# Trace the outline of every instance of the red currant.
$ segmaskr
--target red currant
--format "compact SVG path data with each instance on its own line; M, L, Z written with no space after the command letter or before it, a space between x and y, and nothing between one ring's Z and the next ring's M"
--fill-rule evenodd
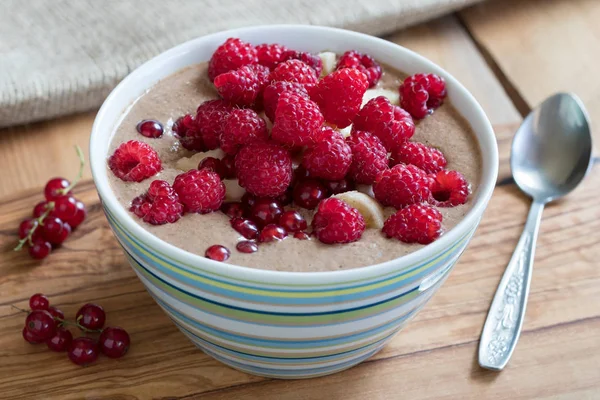
M63 178L54 178L49 180L46 185L44 189L44 194L47 201L53 201L62 196L70 194L63 191L70 185L69 181Z
M64 313L59 309L53 306L51 306L46 310L53 316L56 325L60 324L63 320L64 322L65 317Z
M288 232L293 232L305 230L307 227L307 223L300 213L294 210L285 211L281 216L279 220L279 224Z
M67 238L69 234L71 229L69 225L64 223L60 218L56 217L48 217L44 219L43 224L41 228L43 237L49 242L54 245L58 245L62 243Z
M164 130L162 124L155 120L142 120L137 124L136 128L139 133L146 137L151 138L158 138L162 136Z
M49 299L44 295L40 293L35 293L37 294L32 295L29 300L29 305L31 310L49 310Z
M251 208L249 214L249 218L254 221L259 228L261 228L269 224L274 224L278 222L279 218L283 211L280 205L275 200L268 198L261 199L257 199Z
M87 303L81 307L78 311L76 315L76 320L79 324L85 328L92 330L96 330L101 329L104 325L106 316L104 311L102 307L98 305L91 303Z
M283 240L287 236L287 232L281 227L274 224L270 224L265 226L260 233L259 238L259 242L266 242L279 241Z
M219 245L213 245L208 248L205 253L205 256L210 259L217 261L226 261L230 256L230 252L226 247Z
M43 259L49 255L52 249L52 247L50 243L44 240L35 240L33 244L28 251L31 257L35 259L39 260Z
M86 337L79 337L71 341L68 351L68 356L70 360L74 363L78 365L84 366L88 365L92 363L97 359L99 352L98 344L92 338Z
M45 340L53 336L56 330L56 328L53 317L48 311L44 310L33 310L27 317L25 322L25 326L32 336L40 339Z
M76 211L74 215L70 218L64 221L70 225L70 228L74 229L81 224L84 220L87 214L87 212L84 203L80 201L76 200Z
M239 252L246 253L252 253L257 252L258 248L257 244L253 241L241 241L237 243L236 248Z
M212 171L218 174L221 179L225 179L226 175L226 171L222 163L219 159L212 157L207 157L202 159L199 164L197 169L207 169Z
M224 178L227 179L235 179L236 177L235 162L235 156L233 155L225 155L221 160L221 164L223 168L224 174Z
M60 352L67 351L73 339L72 334L70 331L63 327L58 327L54 335L50 338L46 340L46 344L49 349L56 352Z
M37 344L42 343L45 341L39 338L38 338L31 333L27 328L28 327L24 327L22 331L22 335L25 341L26 341L31 344Z
M77 201L74 197L70 196L61 196L54 199L55 205L54 214L62 220L67 221L75 216L77 209Z
M250 220L245 219L241 218L233 218L231 221L232 228L242 235L245 239L257 239L259 232L258 228L255 223Z
M29 232L35 227L36 229L34 233L34 238L31 239L34 239L39 238L41 234L39 229L37 229L38 224L37 220L33 219L24 219L19 226L18 233L20 239L22 239L28 236Z
M307 179L296 184L293 194L295 203L302 208L313 209L318 205L320 201L327 197L327 189L321 182L313 179Z
M34 218L38 218L45 213L47 209L48 203L47 201L42 201L38 203L37 203L33 210L33 216ZM54 214L51 211L49 215L50 215Z
M243 216L243 208L242 203L238 202L233 202L229 203L223 203L220 210L230 218L239 218Z
M120 358L126 354L130 345L130 338L128 333L123 329L119 327L107 327L102 332L99 339L99 344L101 352L105 355L111 358Z

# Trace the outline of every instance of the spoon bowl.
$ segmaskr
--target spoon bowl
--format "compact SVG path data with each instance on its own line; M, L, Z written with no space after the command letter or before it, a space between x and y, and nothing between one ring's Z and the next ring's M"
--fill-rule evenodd
M588 118L583 105L575 95L568 93L558 93L548 98L529 114L516 133L512 144L511 157L511 168L515 182L527 194L539 202L547 203L565 195L574 189L585 176L591 163L592 143Z

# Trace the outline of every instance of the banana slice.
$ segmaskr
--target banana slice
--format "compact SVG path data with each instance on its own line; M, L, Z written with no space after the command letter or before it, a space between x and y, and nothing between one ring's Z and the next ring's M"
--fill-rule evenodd
M338 132L339 132L346 138L351 135L352 125L350 125L342 129L337 128Z
M333 196L347 203L358 210L364 218L367 227L372 228L381 229L385 221L382 208L377 201L365 194L357 191L351 191L345 192Z
M321 76L323 76L327 75L335 70L336 64L337 63L336 58L336 54L332 52L322 52L318 54L322 61L322 71Z
M190 157L183 157L176 162L175 167L183 171L187 171L192 169L196 169L201 160L208 157L211 157L219 159L223 158L225 154L221 149L209 150L211 151L197 153Z
M372 185L362 184L356 184L356 190L369 196L372 198L374 198L373 186Z
M395 91L386 89L374 88L375 89L370 89L366 91L363 97L362 101L362 105L366 104L370 100L374 98L379 96L383 96L388 98L392 104L399 105L399 95L398 91Z
M240 201L245 192L245 189L241 187L236 179L224 179L223 182L225 186L226 190L225 201L229 202L236 201Z

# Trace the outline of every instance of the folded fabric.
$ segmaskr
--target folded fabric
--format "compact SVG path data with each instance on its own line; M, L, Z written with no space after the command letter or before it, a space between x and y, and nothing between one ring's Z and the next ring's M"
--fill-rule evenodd
M2 0L0 20L0 127L30 122L97 108L116 84L141 63L175 45L201 35L227 29L258 24L297 23L339 27L377 35L389 33L407 25L449 12L476 0L226 0Z

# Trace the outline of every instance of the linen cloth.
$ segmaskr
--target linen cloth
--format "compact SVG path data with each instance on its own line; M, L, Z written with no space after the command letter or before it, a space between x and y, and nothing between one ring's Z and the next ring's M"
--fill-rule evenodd
M36 121L97 108L117 83L140 64L174 45L202 35L227 29L260 24L285 24L298 23L338 27L376 35L391 33L402 27L455 10L478 0L27 0L0 0L0 127Z

